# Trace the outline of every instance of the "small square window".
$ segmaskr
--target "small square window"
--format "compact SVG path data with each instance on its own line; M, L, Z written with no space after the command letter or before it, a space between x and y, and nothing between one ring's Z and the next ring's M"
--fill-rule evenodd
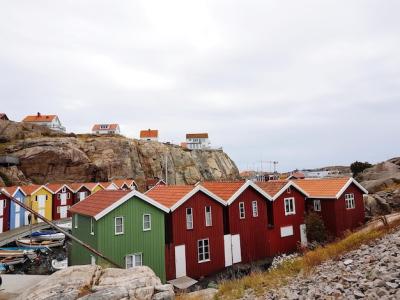
M355 207L355 203L354 194L352 193L348 194L345 194L345 197L346 209L354 209Z
M253 217L258 217L258 203L257 201L253 201L252 204L252 209Z
M125 258L126 268L127 269L137 266L142 266L143 264L142 253L138 253L136 254L127 255Z
M210 239L201 239L203 240L198 240L198 262L200 263L210 261L209 240Z
M319 199L316 199L316 201L315 199L313 203L314 207L314 211L321 211L321 201Z
M115 235L125 234L124 233L124 218L122 217L115 217Z
M239 215L240 219L245 219L245 209L244 202L240 202L239 205Z
M284 201L285 215L294 215L295 213L295 200L292 196L292 198L285 198Z
M144 214L143 217L143 231L147 231L151 230L151 215L149 214Z

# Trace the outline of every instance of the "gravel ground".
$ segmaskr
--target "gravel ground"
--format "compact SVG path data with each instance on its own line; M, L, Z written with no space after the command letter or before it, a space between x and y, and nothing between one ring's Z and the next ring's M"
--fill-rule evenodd
M400 232L399 230L367 245L361 246L358 250L352 251L343 256L337 261L328 261L317 267L312 274L306 276L302 273L293 279L293 283L275 290L272 290L262 297L258 297L258 299L347 299L400 299ZM251 290L247 290L244 299L255 299L254 295Z

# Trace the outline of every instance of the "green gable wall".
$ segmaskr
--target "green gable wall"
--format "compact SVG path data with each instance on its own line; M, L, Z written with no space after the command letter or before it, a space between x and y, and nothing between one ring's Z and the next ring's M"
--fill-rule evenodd
M142 253L143 265L149 266L164 283L165 281L165 235L164 212L142 200L136 197L133 197L97 221L95 227L95 235L90 235L90 219L79 215L78 224L78 229L74 229L73 223L73 232L75 236L92 245L97 245L97 249L102 253L117 263L123 268L125 268L125 256L131 254ZM90 264L90 254L83 248L75 243L72 248L72 265L81 264ZM124 217L124 234L120 235L115 235L115 217ZM151 231L143 231L143 214L151 214ZM96 260L98 264L103 264L102 260Z
M97 249L98 242L97 244L97 234L96 236L97 229L97 225L94 220L94 229L95 235L90 234L90 217L85 216L81 215L78 215L78 228L75 228L75 218L73 214L72 219L72 234L79 239L84 242ZM70 265L76 265L91 264L91 257L92 253L79 244L74 241L72 241L71 261Z

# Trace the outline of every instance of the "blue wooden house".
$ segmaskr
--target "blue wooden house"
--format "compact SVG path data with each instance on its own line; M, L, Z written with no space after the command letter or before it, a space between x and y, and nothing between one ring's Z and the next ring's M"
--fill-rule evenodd
M12 201L10 201L9 220L9 226L10 230L29 224L28 219L29 212L24 209L19 205ZM6 187L2 189L9 195L17 199L23 203L25 203L26 194L24 192L20 187L15 186L11 187Z

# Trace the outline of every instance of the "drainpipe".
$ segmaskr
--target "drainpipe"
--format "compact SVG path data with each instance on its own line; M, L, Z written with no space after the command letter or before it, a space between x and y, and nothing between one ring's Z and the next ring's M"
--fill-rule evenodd
M65 230L46 218L35 211L30 207L19 201L15 198L5 193L4 191L0 190L0 194L2 194L10 199L10 200L19 205L23 208L28 211L39 219L46 223L51 227L62 233L69 238L82 246L97 256L100 257L114 266L121 268L121 266L120 265L104 255L100 252L84 242L80 240Z

